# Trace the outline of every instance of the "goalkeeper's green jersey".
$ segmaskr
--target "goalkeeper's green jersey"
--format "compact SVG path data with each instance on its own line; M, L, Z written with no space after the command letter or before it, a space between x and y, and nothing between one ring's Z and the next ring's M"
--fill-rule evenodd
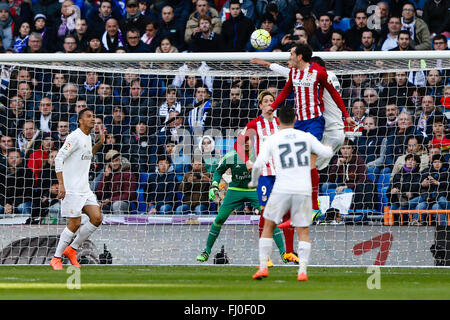
M234 150L227 153L221 160L213 175L213 183L219 184L222 176L230 167L231 169L232 180L227 188L237 190L241 189L252 190L256 189L248 189L248 185L251 180L251 172L247 169L246 165L243 161L239 156L235 150Z

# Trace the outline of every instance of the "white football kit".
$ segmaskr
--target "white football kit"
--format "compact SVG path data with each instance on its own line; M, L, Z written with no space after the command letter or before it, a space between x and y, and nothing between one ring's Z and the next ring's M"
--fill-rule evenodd
M345 136L344 127L344 123L342 119L342 112L334 101L327 89L323 89L323 97L324 109L323 114L325 121L325 130L321 142L331 146L335 154L344 143ZM275 63L270 64L270 69L275 72L288 78L290 69ZM332 71L327 71L328 77L328 82L332 84L339 93L341 90L340 84L336 75ZM332 156L325 158L318 156L316 160L316 168L320 170L324 169L329 163L333 155Z
M276 178L271 195L267 203L264 213L264 218L273 221L277 224L281 222L284 215L290 210L291 212L292 225L298 227L304 227L309 226L312 222L312 202L311 198L312 190L310 162L311 152L323 157L331 157L333 153L331 147L325 146L309 133L297 130L293 128L288 128L280 131L271 136L265 141L255 162L252 169L252 184L256 186L260 171L270 159L273 159L276 171Z
M89 172L93 155L92 152L92 140L90 135L86 135L80 128L69 134L55 159L55 171L63 173L64 186L67 193L61 203L61 215L64 217L77 217L81 216L81 210L86 205L98 205L97 198L90 188L89 181Z

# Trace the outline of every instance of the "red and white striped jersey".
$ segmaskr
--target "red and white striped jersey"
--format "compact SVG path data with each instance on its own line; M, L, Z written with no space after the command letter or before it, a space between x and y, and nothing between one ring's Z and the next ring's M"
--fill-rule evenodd
M346 118L349 114L346 110L345 105L339 93L328 80L328 75L325 68L322 67L316 63L310 63L308 67L303 70L295 68L291 68L289 74L289 78L282 91L271 106L276 109L280 103L288 97L292 90L294 90L294 95L295 105L297 112L297 119L301 121L308 120L322 116L324 111L323 93L324 89L327 89L333 99Z
M243 137L247 136L252 139L252 143L257 157L261 149L263 142L269 137L279 131L279 121L277 117L273 117L272 121L268 120L261 115L256 118L250 121L242 132L240 136ZM266 167L261 170L261 176L275 176L275 168L274 164L271 159L266 165ZM247 161L248 159L242 151L244 150L239 147L243 145L240 143L237 144L237 151L238 153L244 161ZM238 138L239 142L244 140Z

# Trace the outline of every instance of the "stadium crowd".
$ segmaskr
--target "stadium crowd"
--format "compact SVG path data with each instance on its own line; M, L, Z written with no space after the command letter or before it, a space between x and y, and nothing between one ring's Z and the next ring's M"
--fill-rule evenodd
M270 90L276 95L285 83L285 78L139 75L134 73L113 74L108 72L55 70L2 65L0 94L0 213L25 213L37 217L59 213L58 184L54 171L54 157L69 133L77 128L77 113L85 107L91 108L96 116L93 140L106 128L107 134L105 145L92 161L91 181L103 211L112 213L141 212L150 214L179 213L215 213L217 204L208 199L211 177L222 155L213 136L200 137L193 153L202 155L201 160L183 152L179 128L193 133L215 128L225 135L228 129L239 129L259 114L257 96L261 90ZM9 0L0 2L0 51L5 54L46 53L157 52L203 52L288 51L293 43L307 43L316 51L374 51L447 50L450 36L450 1L358 0L335 1L317 0L214 0ZM342 97L358 126L344 128L350 133L343 146L320 176L322 195L354 191L353 208L380 211L385 203L395 209L450 209L450 186L448 182L450 140L447 115L450 111L450 73L437 64L432 70L339 76ZM271 34L272 42L266 50L255 50L249 42L251 32L261 27ZM417 224L425 220L415 216L410 223ZM197 68L209 68L204 62Z

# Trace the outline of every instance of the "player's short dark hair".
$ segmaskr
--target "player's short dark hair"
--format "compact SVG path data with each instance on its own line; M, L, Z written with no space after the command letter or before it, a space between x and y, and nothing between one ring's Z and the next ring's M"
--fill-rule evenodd
M84 108L81 110L80 111L78 114L78 118L77 121L79 121L82 117L85 112L89 111L93 112L92 111L90 108L86 107L87 108Z
M295 122L296 118L296 113L294 107L291 105L283 105L278 108L277 109L277 117L279 118L280 122L280 123L289 125Z
M325 62L321 57L317 56L313 56L310 60L312 62L314 62L318 64L323 67L326 67L326 63Z
M302 55L303 61L308 62L309 62L312 56L313 52L313 51L310 45L301 43L298 43L294 45L296 55Z

